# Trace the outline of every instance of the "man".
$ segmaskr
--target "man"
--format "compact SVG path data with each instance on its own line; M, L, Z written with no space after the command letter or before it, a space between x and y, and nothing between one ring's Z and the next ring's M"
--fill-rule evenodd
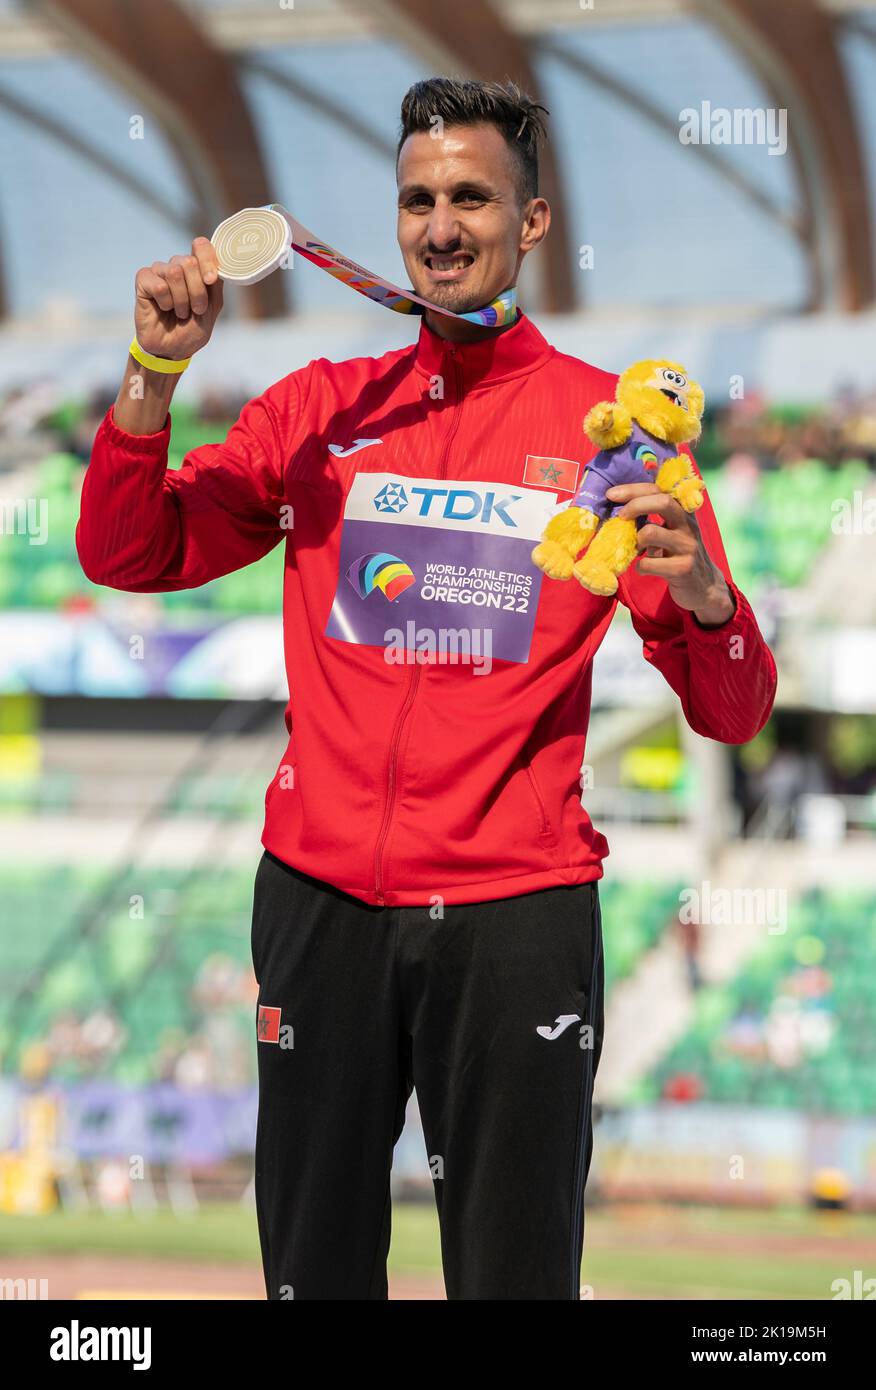
M257 559L285 539L284 630L290 693L287 748L266 796L265 851L256 877L252 943L258 993L260 1096L256 1160L258 1222L269 1298L386 1299L391 1153L415 1084L439 1210L446 1290L450 1299L577 1299L585 1186L592 1151L591 1094L602 1042L602 938L596 882L609 847L581 807L579 779L589 713L591 663L616 605L572 583L544 580L529 558L546 504L569 498L591 452L580 425L592 404L613 394L615 376L555 351L524 314L498 331L427 310L415 345L372 359L310 362L247 403L225 442L191 450L179 471L165 471L174 375L131 358L117 401L99 428L83 490L77 545L84 570L95 583L148 592L194 587ZM523 258L546 238L551 213L536 184L540 110L513 86L435 79L414 85L403 101L398 160L398 240L414 293L459 315L482 307L516 284ZM652 549L619 583L648 660L664 674L697 732L731 744L750 740L769 717L776 669L746 600L733 583L709 501L694 519L648 483L613 491L629 516L660 515L639 531L639 550ZM199 236L191 252L136 274L136 349L177 364L207 344L223 301L212 244Z

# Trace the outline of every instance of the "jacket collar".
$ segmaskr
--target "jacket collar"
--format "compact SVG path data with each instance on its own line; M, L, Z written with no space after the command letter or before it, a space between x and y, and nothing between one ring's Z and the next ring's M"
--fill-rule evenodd
M433 332L423 318L415 351L415 366L424 375L430 377L455 370L463 390L493 384L533 370L545 363L555 350L522 311L518 310L518 317L511 328L475 343L452 343Z

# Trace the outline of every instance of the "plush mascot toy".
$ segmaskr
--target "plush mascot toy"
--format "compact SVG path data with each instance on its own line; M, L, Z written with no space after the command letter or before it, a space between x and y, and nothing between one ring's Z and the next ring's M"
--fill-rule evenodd
M589 592L606 597L617 592L618 578L637 556L637 531L647 518L622 518L617 515L623 504L613 504L605 495L607 489L620 484L654 482L661 491L672 495L686 511L693 512L703 504L703 485L688 457L679 454L676 445L698 439L705 394L679 364L664 360L643 360L632 365L619 377L615 400L596 404L584 419L584 432L600 450L587 466L578 491L569 506L551 518L531 558L551 578L565 580L574 575Z

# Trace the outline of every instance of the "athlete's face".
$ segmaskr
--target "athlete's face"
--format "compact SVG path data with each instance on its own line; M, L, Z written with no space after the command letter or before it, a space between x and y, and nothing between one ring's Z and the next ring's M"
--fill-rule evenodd
M516 284L523 257L544 238L550 223L550 209L543 198L520 201L516 161L498 128L486 123L475 126L446 127L440 137L426 131L409 136L401 149L397 168L398 196L398 239L412 287L417 294L459 314L484 306L504 290ZM430 322L439 332L449 333L454 322L436 315Z

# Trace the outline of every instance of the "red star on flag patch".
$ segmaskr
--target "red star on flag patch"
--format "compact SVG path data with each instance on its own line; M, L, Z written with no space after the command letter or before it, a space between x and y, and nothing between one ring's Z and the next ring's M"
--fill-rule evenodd
M281 1014L281 1008L277 1007L259 1006L257 1029L258 1042L279 1043L279 1037Z
M558 491L576 493L580 466L579 462L566 459L542 456L526 455L523 483L532 486Z

